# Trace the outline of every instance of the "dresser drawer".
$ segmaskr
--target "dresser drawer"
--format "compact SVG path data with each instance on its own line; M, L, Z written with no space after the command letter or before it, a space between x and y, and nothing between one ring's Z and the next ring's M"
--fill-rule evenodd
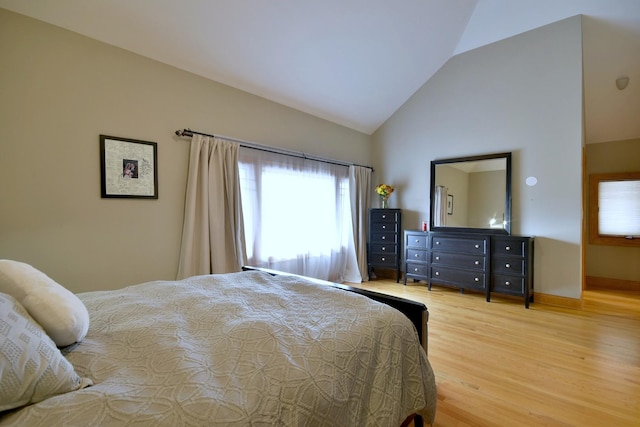
M382 210L378 210L372 209L370 215L370 220L372 223L387 222L399 222L399 217L400 213L397 211Z
M492 271L497 274L511 274L520 276L525 274L525 266L526 264L524 258L519 258L499 256L495 256L492 260Z
M431 280L433 281L465 288L485 289L486 287L485 274L481 272L476 272L446 268L434 265L432 265L430 276Z
M391 232L371 232L371 243L385 243L394 244L398 243L398 234Z
M523 296L525 291L525 279L522 277L510 276L506 275L494 274L492 278L491 291L499 293L519 296Z
M431 255L431 262L433 265L448 266L453 266L466 269L474 270L485 271L486 267L486 260L485 256L479 255L475 255L461 254L453 252L446 252L434 251Z
M385 222L381 223L372 223L370 228L372 233L381 232L390 232L395 233L399 231L398 228L398 224L394 222L390 222L384 223Z
M432 244L431 246L433 250L444 251L450 251L464 253L481 254L485 254L487 249L487 240L484 238L472 238L466 239L442 237L434 235L432 239Z
M509 238L511 239L497 238L492 238L492 254L496 255L500 255L523 256L525 253L525 249L527 242L525 239Z
M408 249L410 247L415 248L421 248L423 249L428 248L428 234L412 234L406 233L406 240L405 244Z
M395 268L398 263L398 256L394 254L387 254L371 253L369 256L369 263L374 264L377 266L387 266Z
M407 262L411 261L426 262L427 260L428 253L426 250L422 249L416 249L409 248L407 251L406 260Z
M429 269L427 264L420 263L406 262L406 274L410 276L415 276L428 277L428 273Z
M372 253L376 253L383 254L387 253L392 254L397 254L398 248L397 244L389 243L390 244L384 243L371 243L370 245L370 249Z

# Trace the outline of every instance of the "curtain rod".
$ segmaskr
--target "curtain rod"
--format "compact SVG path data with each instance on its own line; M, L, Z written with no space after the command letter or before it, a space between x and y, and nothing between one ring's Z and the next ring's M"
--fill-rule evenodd
M242 147L259 150L306 159L342 166L358 166L367 168L373 170L373 168L369 166L359 165L354 163L346 162L309 155L302 152L299 152L276 148L252 142L224 136L205 133L191 130L187 128L182 130L176 130L175 135L182 137L191 137L195 134L211 137L216 137L238 143Z

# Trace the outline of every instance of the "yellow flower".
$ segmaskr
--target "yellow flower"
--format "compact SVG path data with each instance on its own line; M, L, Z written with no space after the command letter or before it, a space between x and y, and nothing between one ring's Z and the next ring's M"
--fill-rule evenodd
M394 190L394 187L386 184L379 184L375 189L376 193L386 200L388 199L391 194Z

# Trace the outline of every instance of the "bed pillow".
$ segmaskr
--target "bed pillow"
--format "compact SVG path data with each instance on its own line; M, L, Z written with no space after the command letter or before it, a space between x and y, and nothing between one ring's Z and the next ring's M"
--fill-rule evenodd
M91 380L79 377L71 364L62 354L55 344L43 330L29 315L16 299L9 295L0 293L0 367L0 411L16 408L32 403L36 403L56 395L80 389L92 384Z
M89 326L89 314L81 300L74 294L29 264L11 260L0 260L0 292L13 296L27 311L34 320L41 325L44 330L59 347L67 346L80 341L86 336Z

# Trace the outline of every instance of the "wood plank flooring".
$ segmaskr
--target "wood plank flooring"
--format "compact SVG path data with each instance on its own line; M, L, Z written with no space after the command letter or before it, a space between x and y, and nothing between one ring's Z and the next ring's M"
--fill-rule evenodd
M521 300L494 296L488 304L482 294L462 293L455 289L434 286L430 292L422 282L401 285L392 280L380 279L357 286L422 302L429 308L429 359L435 372L438 390L437 414L434 426L640 426L640 292L585 291L582 309L571 309L533 303L528 311Z

